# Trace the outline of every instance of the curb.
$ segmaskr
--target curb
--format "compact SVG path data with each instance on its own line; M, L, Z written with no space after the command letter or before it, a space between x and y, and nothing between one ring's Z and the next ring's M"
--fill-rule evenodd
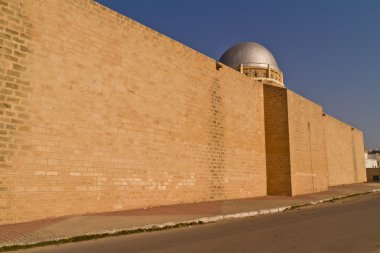
M322 204L320 203L330 202L346 198L368 194L378 192L380 192L380 189L376 189L374 190L368 191L351 194L328 198L309 202L302 202L291 206L287 206L275 208L258 210L259 211L244 212L232 214L222 215L217 216L200 218L187 221L183 223L190 222L188 223L195 222L203 222L204 224L229 219L234 219L241 218L252 217L260 215L271 214L290 210L311 205Z
M21 249L25 249L34 247L52 245L74 242L84 241L109 237L113 237L130 234L148 232L172 229L182 227L190 227L194 225L198 225L217 222L224 220L244 218L277 213L295 209L297 208L329 202L372 193L380 192L379 188L374 190L368 191L334 197L308 202L303 202L293 205L260 210L256 211L242 212L238 213L199 218L190 220L186 220L182 222L170 222L158 224L152 224L143 226L133 227L126 229L106 230L95 233L90 233L78 236L70 237L55 238L50 240L42 241L38 241L21 244L5 244L0 246L0 252L12 251Z

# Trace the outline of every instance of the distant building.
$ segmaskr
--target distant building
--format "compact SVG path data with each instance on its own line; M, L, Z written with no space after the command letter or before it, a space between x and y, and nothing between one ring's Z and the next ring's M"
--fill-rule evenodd
M378 168L380 167L379 165L379 161L375 158L372 157L372 155L370 155L367 153L365 153L365 167L368 168Z
M380 149L374 149L365 153L365 162L367 177L367 181L369 182L380 181Z

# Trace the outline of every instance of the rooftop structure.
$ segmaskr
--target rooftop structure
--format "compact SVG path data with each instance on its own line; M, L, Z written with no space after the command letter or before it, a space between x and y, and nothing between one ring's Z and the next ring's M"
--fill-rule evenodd
M281 71L279 68L276 60L272 53L265 47L255 42L244 42L235 45L228 49L222 56L219 61L224 64L239 71L244 74L253 78L259 81L268 81L272 82L276 85L280 86L284 86L283 81L283 76Z

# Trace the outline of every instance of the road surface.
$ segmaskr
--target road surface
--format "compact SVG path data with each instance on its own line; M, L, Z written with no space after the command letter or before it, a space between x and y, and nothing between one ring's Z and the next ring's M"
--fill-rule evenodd
M37 248L26 250L19 252L39 252L43 253L52 252L57 253L76 252L85 253L122 252L169 253L173 252L178 253L216 252L220 253L245 252L309 252L345 252L357 252L361 253L372 252L380 252L380 192L349 199L333 203L329 203L276 214L220 222L171 230L137 234L62 245Z

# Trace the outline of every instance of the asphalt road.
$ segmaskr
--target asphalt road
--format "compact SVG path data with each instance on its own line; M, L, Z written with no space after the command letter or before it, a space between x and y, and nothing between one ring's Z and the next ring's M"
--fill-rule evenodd
M154 253L163 252L168 253L175 252L185 253L208 252L282 252L342 252L346 253L351 252L380 252L380 194L371 194L338 202L309 207L277 214L226 221L186 228L124 236L70 244L30 249L21 252L39 252L43 253L50 252L60 253L67 252L89 252L94 253L107 252L150 252Z

